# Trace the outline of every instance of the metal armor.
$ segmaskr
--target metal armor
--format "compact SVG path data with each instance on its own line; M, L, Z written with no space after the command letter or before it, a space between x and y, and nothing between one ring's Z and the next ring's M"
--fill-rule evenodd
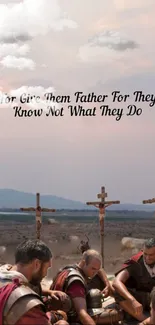
M118 321L120 321L123 319L123 315L121 311L116 309L117 308L108 308L110 307L104 308L102 305L104 301L104 299L103 295L100 290L96 289L91 289L88 293L86 297L87 304L87 308L88 314L96 320L96 323L101 324L118 324Z
M82 283L86 290L87 290L87 285L86 281L84 277L78 268L78 266L76 265L71 266L67 266L60 270L60 274L63 269L64 270L69 271L69 272L66 277L65 281L62 287L62 291L65 292L67 292L67 289L71 284L72 283L76 281L80 281ZM75 323L78 317L76 312L72 304L70 309L67 313L69 321ZM55 288L54 286L57 280L57 276L60 275L58 274L54 280L53 283L53 287L50 288L53 290L55 290Z
M35 307L40 305L43 310L45 309L44 305L39 296L32 289L27 286L22 284L22 285L18 287L12 292L7 301L5 305L5 307L3 311L3 325L13 325L27 312L34 307ZM4 286L4 283L0 283L0 287ZM5 285L7 284L6 282Z
M100 290L96 289L91 289L88 293L86 297L87 307L89 315L93 316L99 314L103 312L102 304L104 300L104 298Z
M87 283L86 285L86 281L78 269L69 268L71 269L69 270L71 270L66 279L64 287L64 291L66 291L66 290L69 286L72 283L77 280L81 282L82 282L82 283L86 289Z

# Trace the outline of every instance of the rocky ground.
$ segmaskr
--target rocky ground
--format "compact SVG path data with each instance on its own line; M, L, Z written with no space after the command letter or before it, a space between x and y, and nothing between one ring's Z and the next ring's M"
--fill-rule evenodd
M53 264L53 268L49 276L53 277L56 272L61 266L77 262L80 259L81 255L78 249L78 245L80 244L80 240L86 240L85 233L89 238L89 242L92 248L100 250L100 241L99 228L98 224L84 223L75 223L71 222L63 223L53 221L48 224L43 224L41 232L41 239L47 243L51 249L54 255ZM130 236L138 238L146 238L153 237L155 233L155 221L153 220L149 221L146 220L142 221L138 221L110 222L106 221L105 226L105 239L104 243L105 261L105 268L108 273L114 273L121 265L124 259L125 259L131 255L131 250L122 251L121 246L121 239L125 236ZM6 262L13 263L13 256L15 248L20 241L29 238L35 238L35 224L0 222L0 246L6 247L0 250L0 264Z

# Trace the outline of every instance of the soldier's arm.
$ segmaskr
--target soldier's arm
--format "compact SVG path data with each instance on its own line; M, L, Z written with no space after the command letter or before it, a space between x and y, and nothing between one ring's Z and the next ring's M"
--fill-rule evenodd
M83 325L95 325L95 323L93 319L91 318L87 312L86 297L86 293L84 285L79 281L74 281L69 287L67 291L67 293L70 297L71 298L76 312L80 321Z
M113 290L112 286L109 281L106 274L105 270L103 268L98 271L98 275L102 281L105 285L105 287L103 291L104 296L107 297L110 295L112 295Z
M142 322L140 323L137 324L140 325L151 325L155 324L152 322L150 317L146 319Z
M106 273L103 268L98 271L98 275L103 282L104 282L105 286L110 286L110 283L107 277Z
M118 292L123 298L124 296L125 300L129 300L132 301L136 299L130 294L125 285L126 281L129 279L130 275L130 274L126 268L125 270L121 271L116 277L113 281L113 287L117 293Z
M78 315L79 319L83 325L94 325L96 324L92 318L91 318L87 312L87 309L86 302L85 298L79 297L75 298L73 298L73 304L76 311Z

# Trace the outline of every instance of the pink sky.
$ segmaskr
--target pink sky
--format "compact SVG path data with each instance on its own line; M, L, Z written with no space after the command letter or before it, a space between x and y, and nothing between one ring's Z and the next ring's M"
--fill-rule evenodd
M113 117L101 117L97 108L97 117L70 117L66 107L65 116L61 118L43 117L37 118L15 118L12 107L5 107L1 103L0 116L1 125L0 130L1 160L0 167L1 188L12 188L25 191L47 193L72 199L84 201L94 199L101 186L105 185L110 199L120 199L122 203L127 202L140 203L144 198L154 197L155 193L154 171L155 159L154 149L155 145L155 107L150 108L147 102L139 105L143 110L142 116L126 117L127 110L125 102L113 106L110 95L113 90L120 90L122 94L131 94L128 104L132 104L132 93L136 90L141 90L145 93L155 94L154 89L155 78L154 49L154 42L155 26L154 19L155 5L154 1L133 0L125 2L121 0L109 1L98 0L97 6L95 0L74 0L74 4L67 0L32 0L16 1L13 5L12 10L0 0L0 20L2 28L0 35L0 86L2 92L18 91L23 85L28 93L30 89L36 92L39 85L44 93L48 87L54 87L57 95L61 93L68 94L73 98L76 91L82 91L86 94L93 92L100 94L109 94L108 104L112 108L124 108L124 115L119 122ZM88 104L84 107L94 107L94 104ZM61 18L65 11L65 19ZM17 21L16 16L22 18ZM27 18L29 22L27 27Z

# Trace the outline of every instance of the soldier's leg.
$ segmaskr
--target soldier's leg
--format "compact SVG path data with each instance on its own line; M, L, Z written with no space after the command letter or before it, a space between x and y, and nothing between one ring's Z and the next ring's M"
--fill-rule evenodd
M146 319L146 317L144 313L136 314L134 309L133 304L131 301L127 300L123 297L117 293L115 291L114 297L116 301L121 307L121 308L131 316L139 321L142 321ZM150 304L149 300L149 296L148 293L144 292L139 292L133 289L129 289L128 287L128 290L139 303L143 306L143 310L148 310Z
M119 311L115 309L105 309L102 313L93 317L91 317L95 320L96 324L118 324L118 322L123 320L124 316L123 312Z

